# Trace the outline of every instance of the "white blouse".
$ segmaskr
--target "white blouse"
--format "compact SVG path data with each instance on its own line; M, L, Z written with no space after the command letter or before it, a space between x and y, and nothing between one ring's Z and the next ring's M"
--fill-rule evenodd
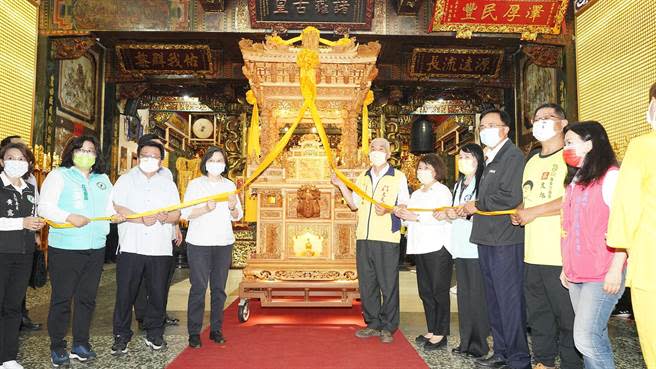
M228 246L235 242L231 221L238 221L243 215L243 211L238 197L236 207L238 211L237 217L232 217L228 205L228 201L217 202L214 210L193 219L189 219L189 226L186 237L186 241L190 244L196 246ZM222 177L220 181L214 182L210 181L207 176L202 176L193 180L189 183L185 193L184 201L190 201L201 198L226 192L234 191L236 187L234 183L228 179ZM195 206L182 209L181 217L188 220L193 209L207 206L203 203Z
M415 221L407 221L407 254L423 254L438 251L443 247L450 251L451 243L451 224L447 221L439 221L434 218L431 212L418 212L419 218ZM408 203L408 208L437 208L451 206L452 197L449 188L442 184L436 181L427 191L420 189L413 192Z

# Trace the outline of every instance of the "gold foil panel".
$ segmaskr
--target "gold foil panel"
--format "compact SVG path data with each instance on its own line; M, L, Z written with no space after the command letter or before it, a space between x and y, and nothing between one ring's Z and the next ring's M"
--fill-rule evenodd
M607 130L611 144L620 158L624 155L628 142L634 137L649 132L650 128L644 117L649 102L648 93L650 85L656 81L656 46L653 41L656 30L656 8L653 1L613 0L597 1L576 18L576 62L578 97L579 120L596 120L601 122Z

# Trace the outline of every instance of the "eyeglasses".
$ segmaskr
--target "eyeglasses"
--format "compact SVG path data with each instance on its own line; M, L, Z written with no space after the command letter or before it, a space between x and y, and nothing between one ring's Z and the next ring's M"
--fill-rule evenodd
M95 156L96 154L95 150L90 150L79 148L81 149L76 149L75 152L78 153L84 154L91 155Z
M142 155L138 158L143 159L148 158L158 160L162 159L161 158L160 156L152 155Z
M507 127L504 125L480 125L479 127L481 130L489 128L496 128Z

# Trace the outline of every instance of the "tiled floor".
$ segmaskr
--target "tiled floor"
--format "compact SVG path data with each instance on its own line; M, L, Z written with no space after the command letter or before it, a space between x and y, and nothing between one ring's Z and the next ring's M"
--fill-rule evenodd
M186 316L187 295L189 290L188 271L183 269L176 271L174 284L171 288L169 300L169 312L181 321L179 326L168 328L166 334L168 349L164 352L153 352L145 346L136 328L129 354L122 358L114 358L108 353L112 342L112 316L114 304L115 284L115 265L106 265L98 295L96 313L92 327L92 344L99 357L95 362L87 364L73 363L73 368L94 368L98 369L111 368L141 368L148 369L163 368L187 345ZM401 328L410 342L414 345L414 337L424 332L425 324L422 305L417 296L416 283L416 274L409 272L401 272L400 284L401 294ZM634 323L629 320L611 319L610 330L618 369L639 369L644 368ZM51 368L49 357L47 328L39 332L23 334L21 340L20 360L26 369L40 369ZM476 368L471 360L451 355L450 350L426 353L421 349L416 349L431 368L455 369ZM28 290L28 308L34 321L46 323L49 297L49 288L45 287L37 290ZM230 273L227 290L231 291L226 306L237 298L237 289L241 276L241 271L235 269ZM451 335L449 339L449 348L458 344L458 326L455 299L452 295L452 306Z

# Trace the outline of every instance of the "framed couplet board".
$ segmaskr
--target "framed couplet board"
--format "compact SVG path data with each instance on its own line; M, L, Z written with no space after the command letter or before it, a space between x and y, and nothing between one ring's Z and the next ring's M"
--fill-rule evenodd
M412 54L410 70L410 76L414 78L450 78L459 79L463 78L470 79L497 79L500 73L504 56L504 51L495 49L435 48L415 48Z
M334 29L339 27L354 30L370 30L372 24L374 0L248 0L251 24L252 28L266 28L283 27L287 29L302 29L308 26L313 26L319 29Z

